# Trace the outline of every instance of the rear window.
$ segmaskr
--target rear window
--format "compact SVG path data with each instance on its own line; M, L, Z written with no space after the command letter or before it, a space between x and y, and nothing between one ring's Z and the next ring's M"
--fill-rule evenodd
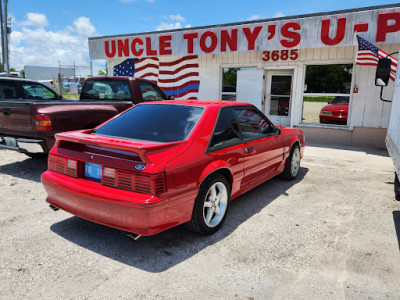
M155 142L171 142L185 140L189 135L199 120L202 114L204 109L199 107L162 104L152 104L150 105L140 105L136 106L114 119L97 129L94 133L102 135L122 138Z
M87 80L82 89L81 94L81 99L109 100L129 100L131 99L128 81L126 80Z

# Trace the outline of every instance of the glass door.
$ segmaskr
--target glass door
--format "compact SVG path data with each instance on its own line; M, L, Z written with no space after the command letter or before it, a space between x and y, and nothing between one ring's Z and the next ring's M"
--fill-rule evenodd
M290 120L292 91L293 71L269 71L267 75L266 102L265 109L265 113L268 117L275 125L284 126L290 126Z

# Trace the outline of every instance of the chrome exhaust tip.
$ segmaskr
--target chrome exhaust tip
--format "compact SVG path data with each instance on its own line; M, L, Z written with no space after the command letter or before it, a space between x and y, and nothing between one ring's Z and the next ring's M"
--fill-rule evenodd
M128 235L127 233L127 237L134 241L136 241L141 237L143 236L129 233Z

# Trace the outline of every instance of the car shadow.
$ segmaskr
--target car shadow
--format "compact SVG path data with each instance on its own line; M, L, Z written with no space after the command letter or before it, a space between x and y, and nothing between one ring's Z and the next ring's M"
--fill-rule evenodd
M219 231L212 235L208 236L199 235L186 230L181 226L175 227L153 236L143 237L134 242L126 237L127 232L122 231L88 221L75 216L54 224L50 228L53 232L71 242L96 253L136 268L155 273L162 272L188 259L207 247L220 241L232 234L237 227L253 216L258 213L281 195L288 195L288 191L292 186L301 182L308 172L308 168L301 168L298 178L293 181L289 181L273 178L232 201L226 221Z
M393 211L393 216L395 229L397 237L397 239L399 247L399 252L400 250L400 211Z
M3 165L0 165L0 173L6 174L15 177L19 178L33 181L37 182L41 182L41 174L47 170L47 158L28 158L24 160Z

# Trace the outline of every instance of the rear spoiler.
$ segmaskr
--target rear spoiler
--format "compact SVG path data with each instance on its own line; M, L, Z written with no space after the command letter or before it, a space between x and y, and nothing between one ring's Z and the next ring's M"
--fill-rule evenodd
M93 130L91 129L85 130L69 132L59 133L55 135L56 139L56 146L61 141L65 141L87 145L106 148L125 151L137 154L141 158L142 162L147 163L152 163L147 157L151 155L159 152L168 150L183 144L187 141L181 141L164 143L156 142L142 142L140 141L123 139L115 137L104 136L93 134L88 134Z

